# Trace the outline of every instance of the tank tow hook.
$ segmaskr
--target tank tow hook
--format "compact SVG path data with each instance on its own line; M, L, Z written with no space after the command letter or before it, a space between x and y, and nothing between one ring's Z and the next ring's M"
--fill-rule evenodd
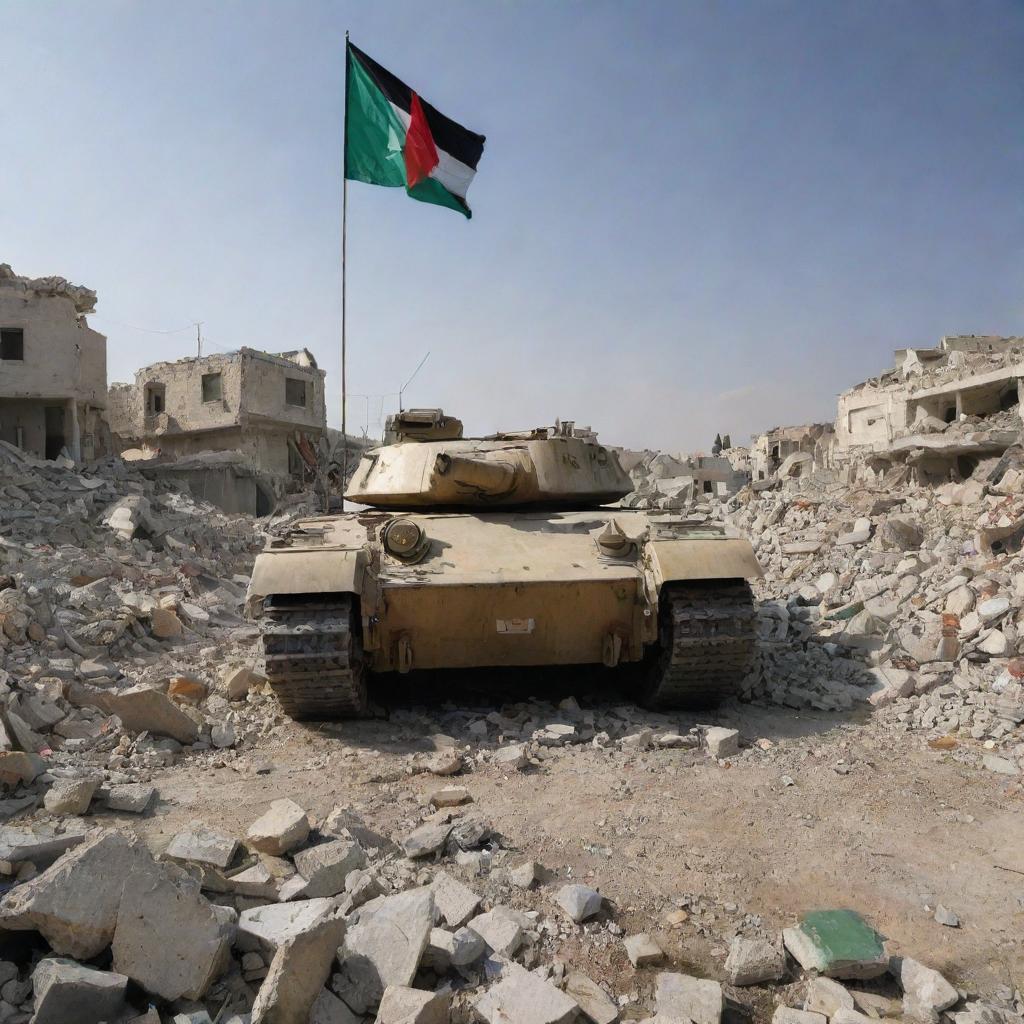
M611 668L615 668L619 663L621 657L622 645L622 637L615 633L608 633L603 637L602 652L602 659L604 666Z

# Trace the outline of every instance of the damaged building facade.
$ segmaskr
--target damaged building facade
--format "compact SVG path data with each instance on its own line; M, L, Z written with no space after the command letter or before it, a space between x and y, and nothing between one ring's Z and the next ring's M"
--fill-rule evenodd
M107 453L109 446L103 415L106 404L106 337L90 328L84 315L95 311L96 292L58 277L30 278L15 274L9 265L0 263L0 439L32 455L52 460L65 453L76 461L88 461Z
M1024 392L1024 338L969 335L945 336L936 348L896 350L894 368L839 395L834 452L837 463L860 463L876 474L905 466L923 482L967 479L983 460L999 456L1017 439L1021 426L1021 399Z
M134 384L112 384L108 397L110 428L121 451L138 448L158 459L166 473L173 462L195 493L230 511L254 511L265 514L272 499L268 491L278 494L308 479L316 459L315 446L326 427L324 374L308 350L272 354L245 347L238 351L153 364L136 371ZM247 492L231 496L232 487Z
M776 427L753 438L750 453L751 474L754 481L765 481L777 476L786 477L798 477L829 464L834 432L833 424L817 423L797 426Z

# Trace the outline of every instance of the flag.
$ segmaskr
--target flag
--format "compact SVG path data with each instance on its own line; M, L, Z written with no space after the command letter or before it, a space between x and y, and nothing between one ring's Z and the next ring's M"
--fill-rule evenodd
M352 44L347 44L345 174L347 179L391 187L404 187L409 196L420 201L445 206L472 217L465 197L484 147L485 137L469 130L437 111L414 91Z

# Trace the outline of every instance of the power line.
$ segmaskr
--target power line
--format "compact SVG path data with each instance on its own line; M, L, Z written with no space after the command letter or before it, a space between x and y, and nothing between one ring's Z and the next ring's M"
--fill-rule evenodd
M196 326L196 322L192 322L185 326L176 329L166 330L152 329L117 320L104 314L95 313L90 315L93 319L97 318L107 321L112 324L145 333L160 335L171 335L191 330Z

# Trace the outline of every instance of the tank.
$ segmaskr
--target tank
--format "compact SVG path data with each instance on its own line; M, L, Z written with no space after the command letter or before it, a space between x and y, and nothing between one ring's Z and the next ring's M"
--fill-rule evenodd
M505 666L599 665L618 672L629 697L650 708L708 708L734 692L751 665L756 645L756 611L749 581L763 574L749 541L725 527L691 520L676 512L627 509L617 504L633 487L613 450L575 433L570 424L474 439L464 438L460 421L437 410L411 410L388 420L384 444L363 454L346 492L356 511L295 521L257 557L247 597L247 612L260 623L267 677L285 712L295 719L328 719L363 715L373 678L384 673Z

